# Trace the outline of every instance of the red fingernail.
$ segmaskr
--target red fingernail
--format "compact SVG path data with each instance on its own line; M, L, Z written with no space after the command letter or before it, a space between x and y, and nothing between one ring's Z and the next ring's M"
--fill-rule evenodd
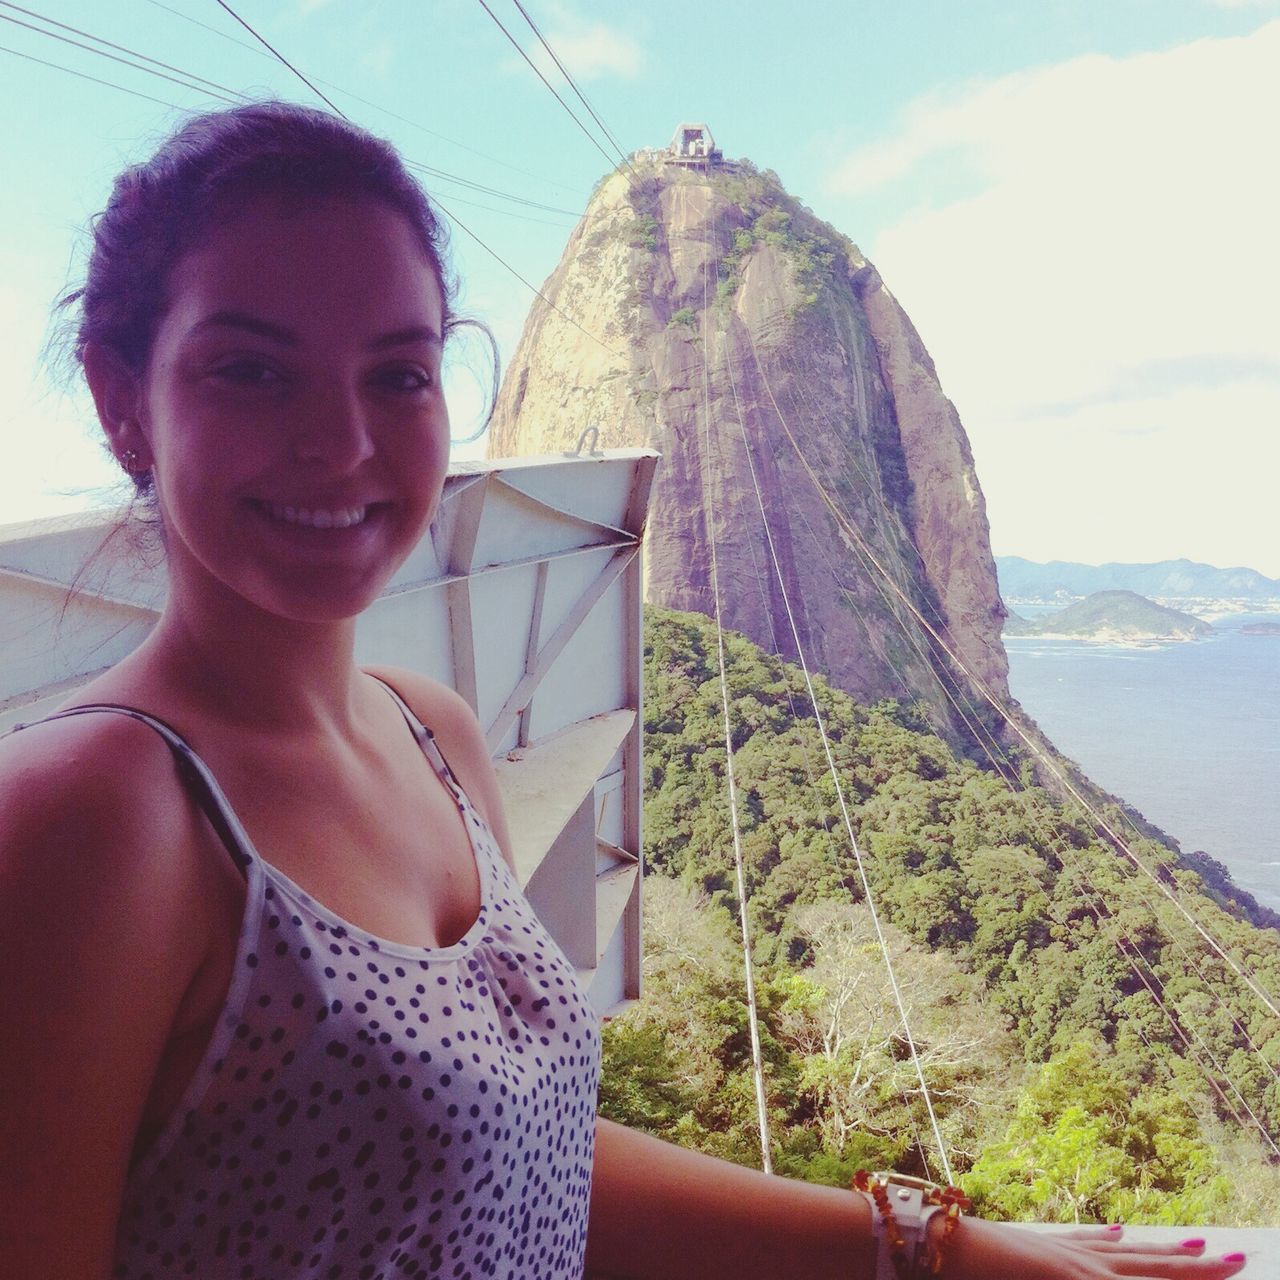
M1181 1242L1179 1247L1190 1250L1204 1248L1206 1241L1202 1238L1192 1238Z
M1107 1226L1106 1230L1113 1232L1117 1232L1123 1229L1120 1223L1114 1223Z
M1246 1255L1240 1251L1223 1256L1222 1261L1229 1264L1242 1263L1246 1260Z

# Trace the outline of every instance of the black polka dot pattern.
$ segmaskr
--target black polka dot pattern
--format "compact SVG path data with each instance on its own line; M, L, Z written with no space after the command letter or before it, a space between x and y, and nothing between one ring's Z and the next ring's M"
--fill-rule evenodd
M256 856L247 866L248 896L234 974L222 1018L190 1087L168 1124L131 1173L119 1223L113 1275L119 1280L269 1280L282 1276L348 1280L424 1277L579 1280L584 1266L599 1064L599 1023L567 960L535 916L494 841L428 739L423 747L459 800L480 871L483 906L474 927L451 948L427 949L393 944L346 923Z

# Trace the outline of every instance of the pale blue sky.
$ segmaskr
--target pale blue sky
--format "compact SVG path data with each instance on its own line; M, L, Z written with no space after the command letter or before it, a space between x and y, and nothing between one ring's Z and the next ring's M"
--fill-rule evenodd
M702 4L533 1L526 4L625 149L664 144L679 119L707 120L727 155L750 157L861 245L914 318L970 433L999 552L1087 560L1189 557L1280 574L1280 544L1271 517L1280 415L1279 200L1271 156L1280 104L1280 3L1200 0L900 0L896 3ZM392 138L412 159L550 206L580 211L605 163L474 0L233 0L233 6L357 121ZM75 273L76 232L101 205L113 174L181 119L181 112L0 51L5 193L0 205L0 420L7 464L0 468L0 523L88 503L82 491L110 480L79 403L48 391L36 364L49 302ZM244 94L314 99L212 0L30 0L24 7ZM429 181L427 185L529 280L540 283L556 264L573 219ZM192 110L218 100L15 25L42 22L0 4L0 45ZM489 321L509 354L528 308L528 292L459 233L455 239L465 307ZM489 5L532 52L532 37L511 0Z

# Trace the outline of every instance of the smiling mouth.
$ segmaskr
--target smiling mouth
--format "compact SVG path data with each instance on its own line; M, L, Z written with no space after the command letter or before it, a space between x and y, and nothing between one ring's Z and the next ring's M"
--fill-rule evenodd
M356 506L327 508L294 506L280 503L259 501L253 503L256 509L276 523L297 527L324 530L332 529L345 530L361 525L384 504L379 503Z

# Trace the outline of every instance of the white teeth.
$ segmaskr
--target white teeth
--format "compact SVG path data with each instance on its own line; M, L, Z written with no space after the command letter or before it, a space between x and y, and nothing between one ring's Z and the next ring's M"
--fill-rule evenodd
M271 503L266 507L272 517L282 522L323 529L335 528L344 529L363 523L370 509L366 506L332 510L299 508Z

